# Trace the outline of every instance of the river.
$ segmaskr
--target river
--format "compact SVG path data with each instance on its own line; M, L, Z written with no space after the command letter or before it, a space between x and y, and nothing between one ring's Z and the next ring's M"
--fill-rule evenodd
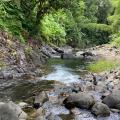
M26 102L30 102L28 103L32 104L32 102L34 94L41 92L39 91L44 91L53 89L54 87L54 81L57 81L67 85L68 86L69 86L73 83L77 83L78 84L83 82L85 82L81 80L81 76L83 76L87 74L89 72L84 68L86 68L85 66L90 62L88 61L81 60L77 59L70 60L52 59L50 59L46 65L45 70L46 68L46 74L36 80L32 81L26 80L19 79L21 80L16 80L0 81L0 101L7 101L11 100L15 102L23 101ZM78 109L76 110L81 114L74 116L74 117L68 114L69 115L61 115L64 120L120 120L120 118L119 114L115 113L111 113L111 115L110 117L102 118L95 118L90 112L90 111ZM55 112L56 110L59 111L61 109L63 113L68 111L64 108L60 109L62 108L52 106L52 108L50 108L50 112L52 110L54 113L58 114L58 112L57 113Z

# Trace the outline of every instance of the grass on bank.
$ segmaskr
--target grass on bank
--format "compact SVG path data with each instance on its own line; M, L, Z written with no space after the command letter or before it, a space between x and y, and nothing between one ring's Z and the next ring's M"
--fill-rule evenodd
M115 46L119 48L120 48L120 37L119 37L115 39L113 39L115 40L111 42L111 45Z
M118 61L110 60L101 60L97 61L88 65L87 67L87 71L88 70L91 72L99 73L100 72L111 70L119 66L119 65Z

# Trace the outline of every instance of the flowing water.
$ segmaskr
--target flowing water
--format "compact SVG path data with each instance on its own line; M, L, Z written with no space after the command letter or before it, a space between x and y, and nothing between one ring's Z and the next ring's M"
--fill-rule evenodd
M84 70L85 64L86 63L82 60L77 59L69 60L67 60L53 59L49 61L47 65L48 67L48 69L52 69L49 74L42 77L41 79L46 80L53 80L58 81L62 83L68 84L73 83L79 83L80 81L80 75L83 75L87 72ZM81 71L78 70L80 69Z

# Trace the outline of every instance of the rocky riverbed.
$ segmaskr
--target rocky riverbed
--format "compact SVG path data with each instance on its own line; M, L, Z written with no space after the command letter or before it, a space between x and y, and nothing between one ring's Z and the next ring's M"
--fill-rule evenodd
M48 71L47 74L42 77L35 78L34 80L19 80L21 81L8 87L2 86L6 89L1 90L3 94L5 91L6 98L10 99L6 99L7 103L5 104L10 104L9 101L12 100L16 103L17 103L16 107L17 106L26 112L28 116L28 120L119 120L120 118L120 114L119 116L120 110L119 106L120 102L119 74L120 76L119 68L111 71L103 72L98 74L86 72L83 66L83 62L73 62L76 60L62 60L56 59L58 60L51 60L49 64L47 64L48 68L47 67ZM6 111L10 114L14 114L9 112L10 111ZM6 100L5 99L3 96L3 100ZM81 68L81 70L77 71Z
M47 45L43 44L38 46L32 46L28 45L27 48L23 45L18 42L12 41L10 39L6 34L1 32L0 35L0 70L0 120L120 120L120 68L119 66L113 70L105 71L98 73L92 73L87 70L85 66L89 64L94 60L102 58L106 59L110 59L114 58L114 60L119 59L119 51L116 47L112 46L113 47L104 45L92 48L81 51L73 52L71 47L57 48L52 48ZM51 60L49 59L47 63L46 61L49 58L56 58Z

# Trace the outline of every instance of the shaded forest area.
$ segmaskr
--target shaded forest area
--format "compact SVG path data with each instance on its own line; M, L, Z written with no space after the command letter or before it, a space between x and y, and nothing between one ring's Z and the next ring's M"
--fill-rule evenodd
M73 47L81 47L83 48L90 45L90 46L103 44L111 42L119 46L120 42L120 6L120 1L118 0L28 0L1 0L0 3L0 27L1 29L6 31L12 36L13 36L18 39L22 42L25 43L30 41L31 40L37 40L41 42L46 42L51 44L51 43L59 46L62 45L67 44L72 46Z

